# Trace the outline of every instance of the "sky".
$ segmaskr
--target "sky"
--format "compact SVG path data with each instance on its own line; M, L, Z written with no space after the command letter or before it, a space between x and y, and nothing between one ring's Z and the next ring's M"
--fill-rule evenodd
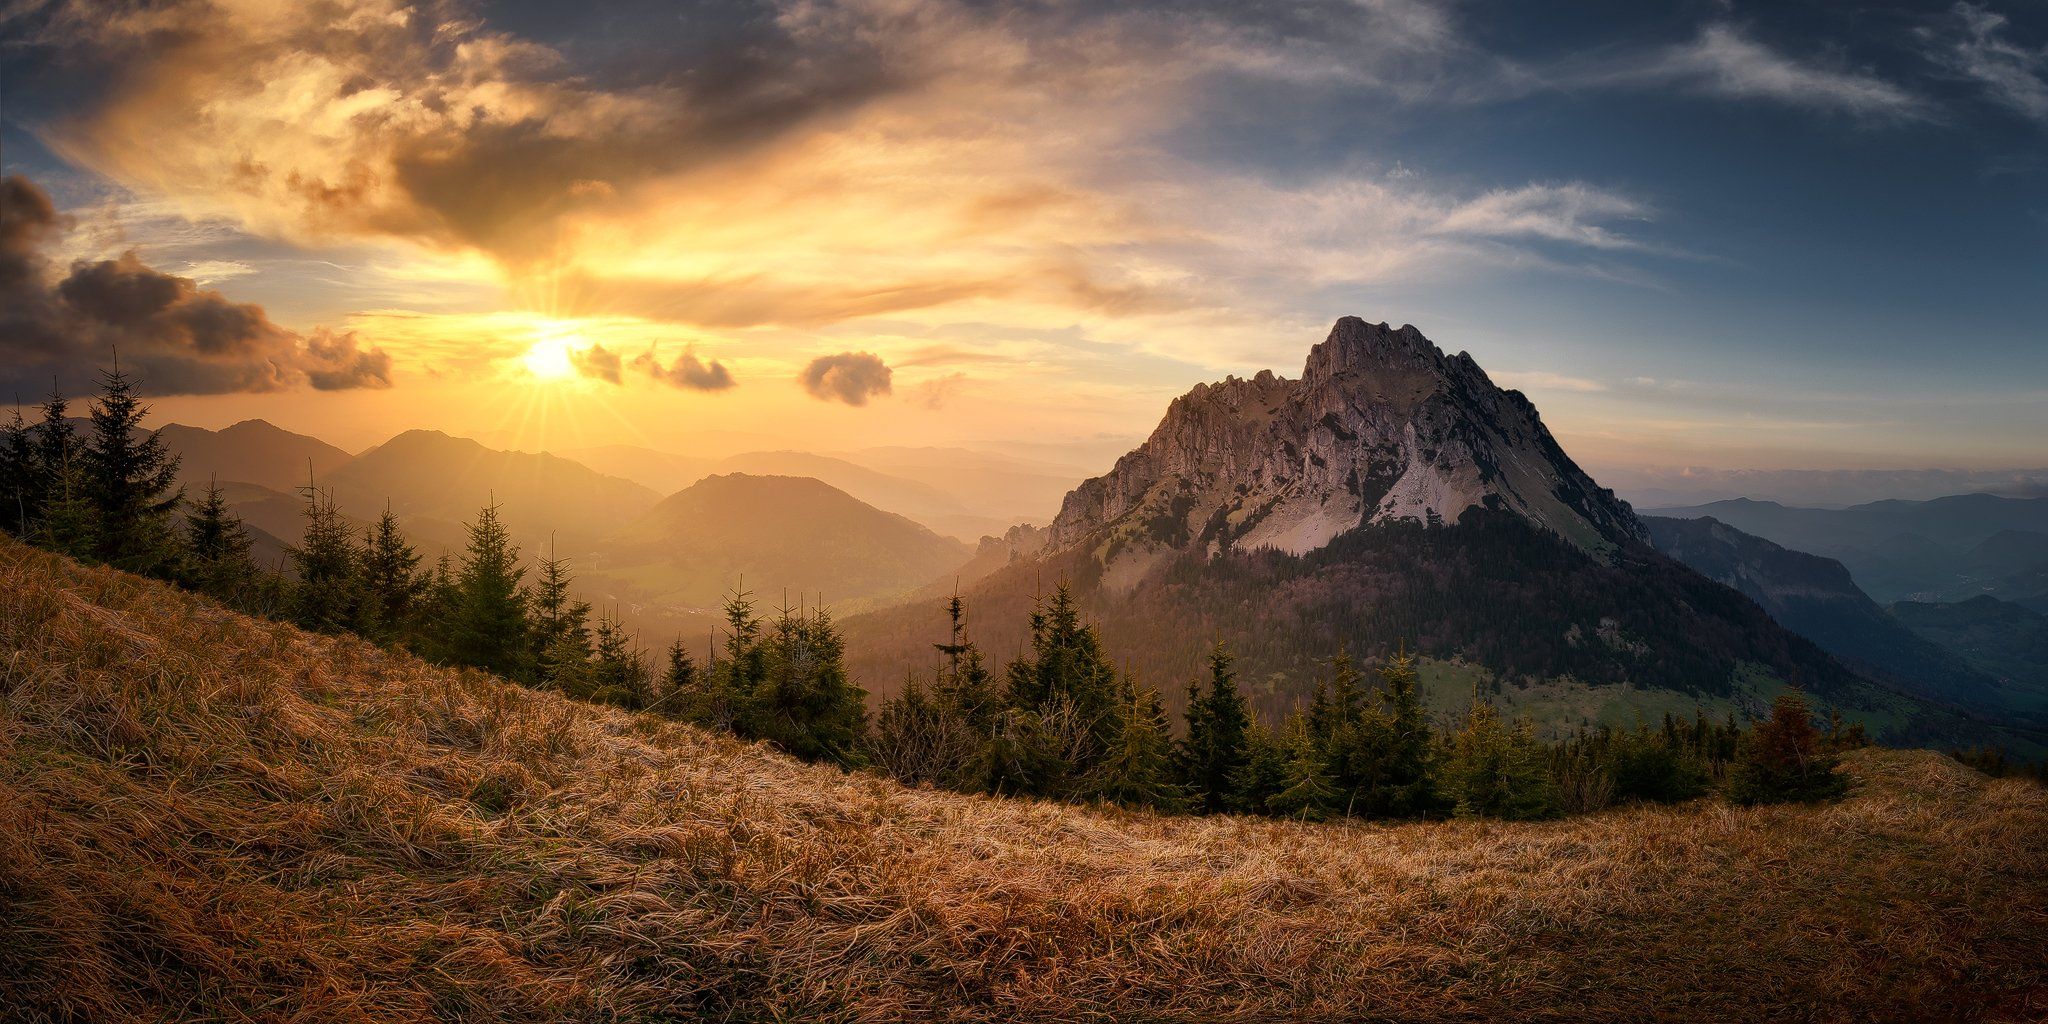
M30 401L57 382L81 391L114 351L146 380L160 418L214 427L255 416L356 449L421 425L533 450L628 442L678 452L946 443L1102 465L1148 432L1170 399L1200 381L1272 368L1290 377L1338 315L1412 324L1531 396L1568 451L1597 472L1693 466L1721 470L2048 466L2048 11L2040 0L1975 3L1528 3L1433 0L1036 0L722 0L707 2L0 0L0 198L0 385Z

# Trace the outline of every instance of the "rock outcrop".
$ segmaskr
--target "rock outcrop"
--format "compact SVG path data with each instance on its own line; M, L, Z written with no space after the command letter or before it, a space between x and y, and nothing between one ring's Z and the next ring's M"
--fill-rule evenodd
M1269 548L1305 554L1360 526L1396 519L1452 525L1474 506L1513 512L1598 557L1648 536L1627 504L1596 484L1562 451L1524 395L1497 387L1466 353L1448 357L1411 325L1396 329L1346 316L1310 352L1299 380L1262 373L1198 386L1174 401L1152 436L1103 476L1085 482L1068 496L1050 531L1052 547L1097 544L1112 584L1129 584L1178 551Z

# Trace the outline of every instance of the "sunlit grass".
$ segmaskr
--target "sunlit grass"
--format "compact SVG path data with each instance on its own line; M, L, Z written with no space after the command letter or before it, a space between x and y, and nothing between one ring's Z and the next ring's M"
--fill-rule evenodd
M173 588L75 564L0 537L0 1015L10 1019L575 1020L1825 1020L2036 1019L2048 978L2038 947L2048 928L2048 790L2019 779L1990 780L1934 752L1854 751L1846 761L1858 787L1846 802L1821 807L1635 806L1549 823L1302 824L1265 819L1177 817L920 790L813 765L685 726L589 705L231 612Z

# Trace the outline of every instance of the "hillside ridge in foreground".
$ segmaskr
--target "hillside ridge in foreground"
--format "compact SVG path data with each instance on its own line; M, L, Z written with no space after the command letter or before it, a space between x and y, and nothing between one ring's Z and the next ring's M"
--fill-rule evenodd
M2048 931L2048 791L2022 780L1989 780L1933 752L1852 752L1856 792L1841 805L1737 810L1717 804L1627 808L1550 824L1299 825L1237 818L1175 818L936 793L811 766L687 727L589 706L231 613L166 587L0 541L0 934L0 1003L12 1019L577 1020L752 1019L901 1020L2039 1019L2048 982L2038 943Z

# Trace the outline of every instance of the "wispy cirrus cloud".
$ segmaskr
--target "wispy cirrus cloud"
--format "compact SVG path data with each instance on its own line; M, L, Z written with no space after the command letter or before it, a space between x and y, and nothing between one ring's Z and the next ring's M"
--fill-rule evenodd
M1718 23L1705 26L1693 40L1605 73L1610 80L1667 83L1702 94L1736 100L1763 100L1825 113L1844 114L1872 121L1908 121L1929 119L1935 110L1927 99L1870 71L1834 60L1795 57L1752 39L1734 24Z
M1984 5L1958 2L1938 25L1920 29L1920 36L1928 46L1928 56L1951 72L1981 85L1992 100L2030 119L2048 123L2048 46L2028 47L2009 38L2010 20Z

